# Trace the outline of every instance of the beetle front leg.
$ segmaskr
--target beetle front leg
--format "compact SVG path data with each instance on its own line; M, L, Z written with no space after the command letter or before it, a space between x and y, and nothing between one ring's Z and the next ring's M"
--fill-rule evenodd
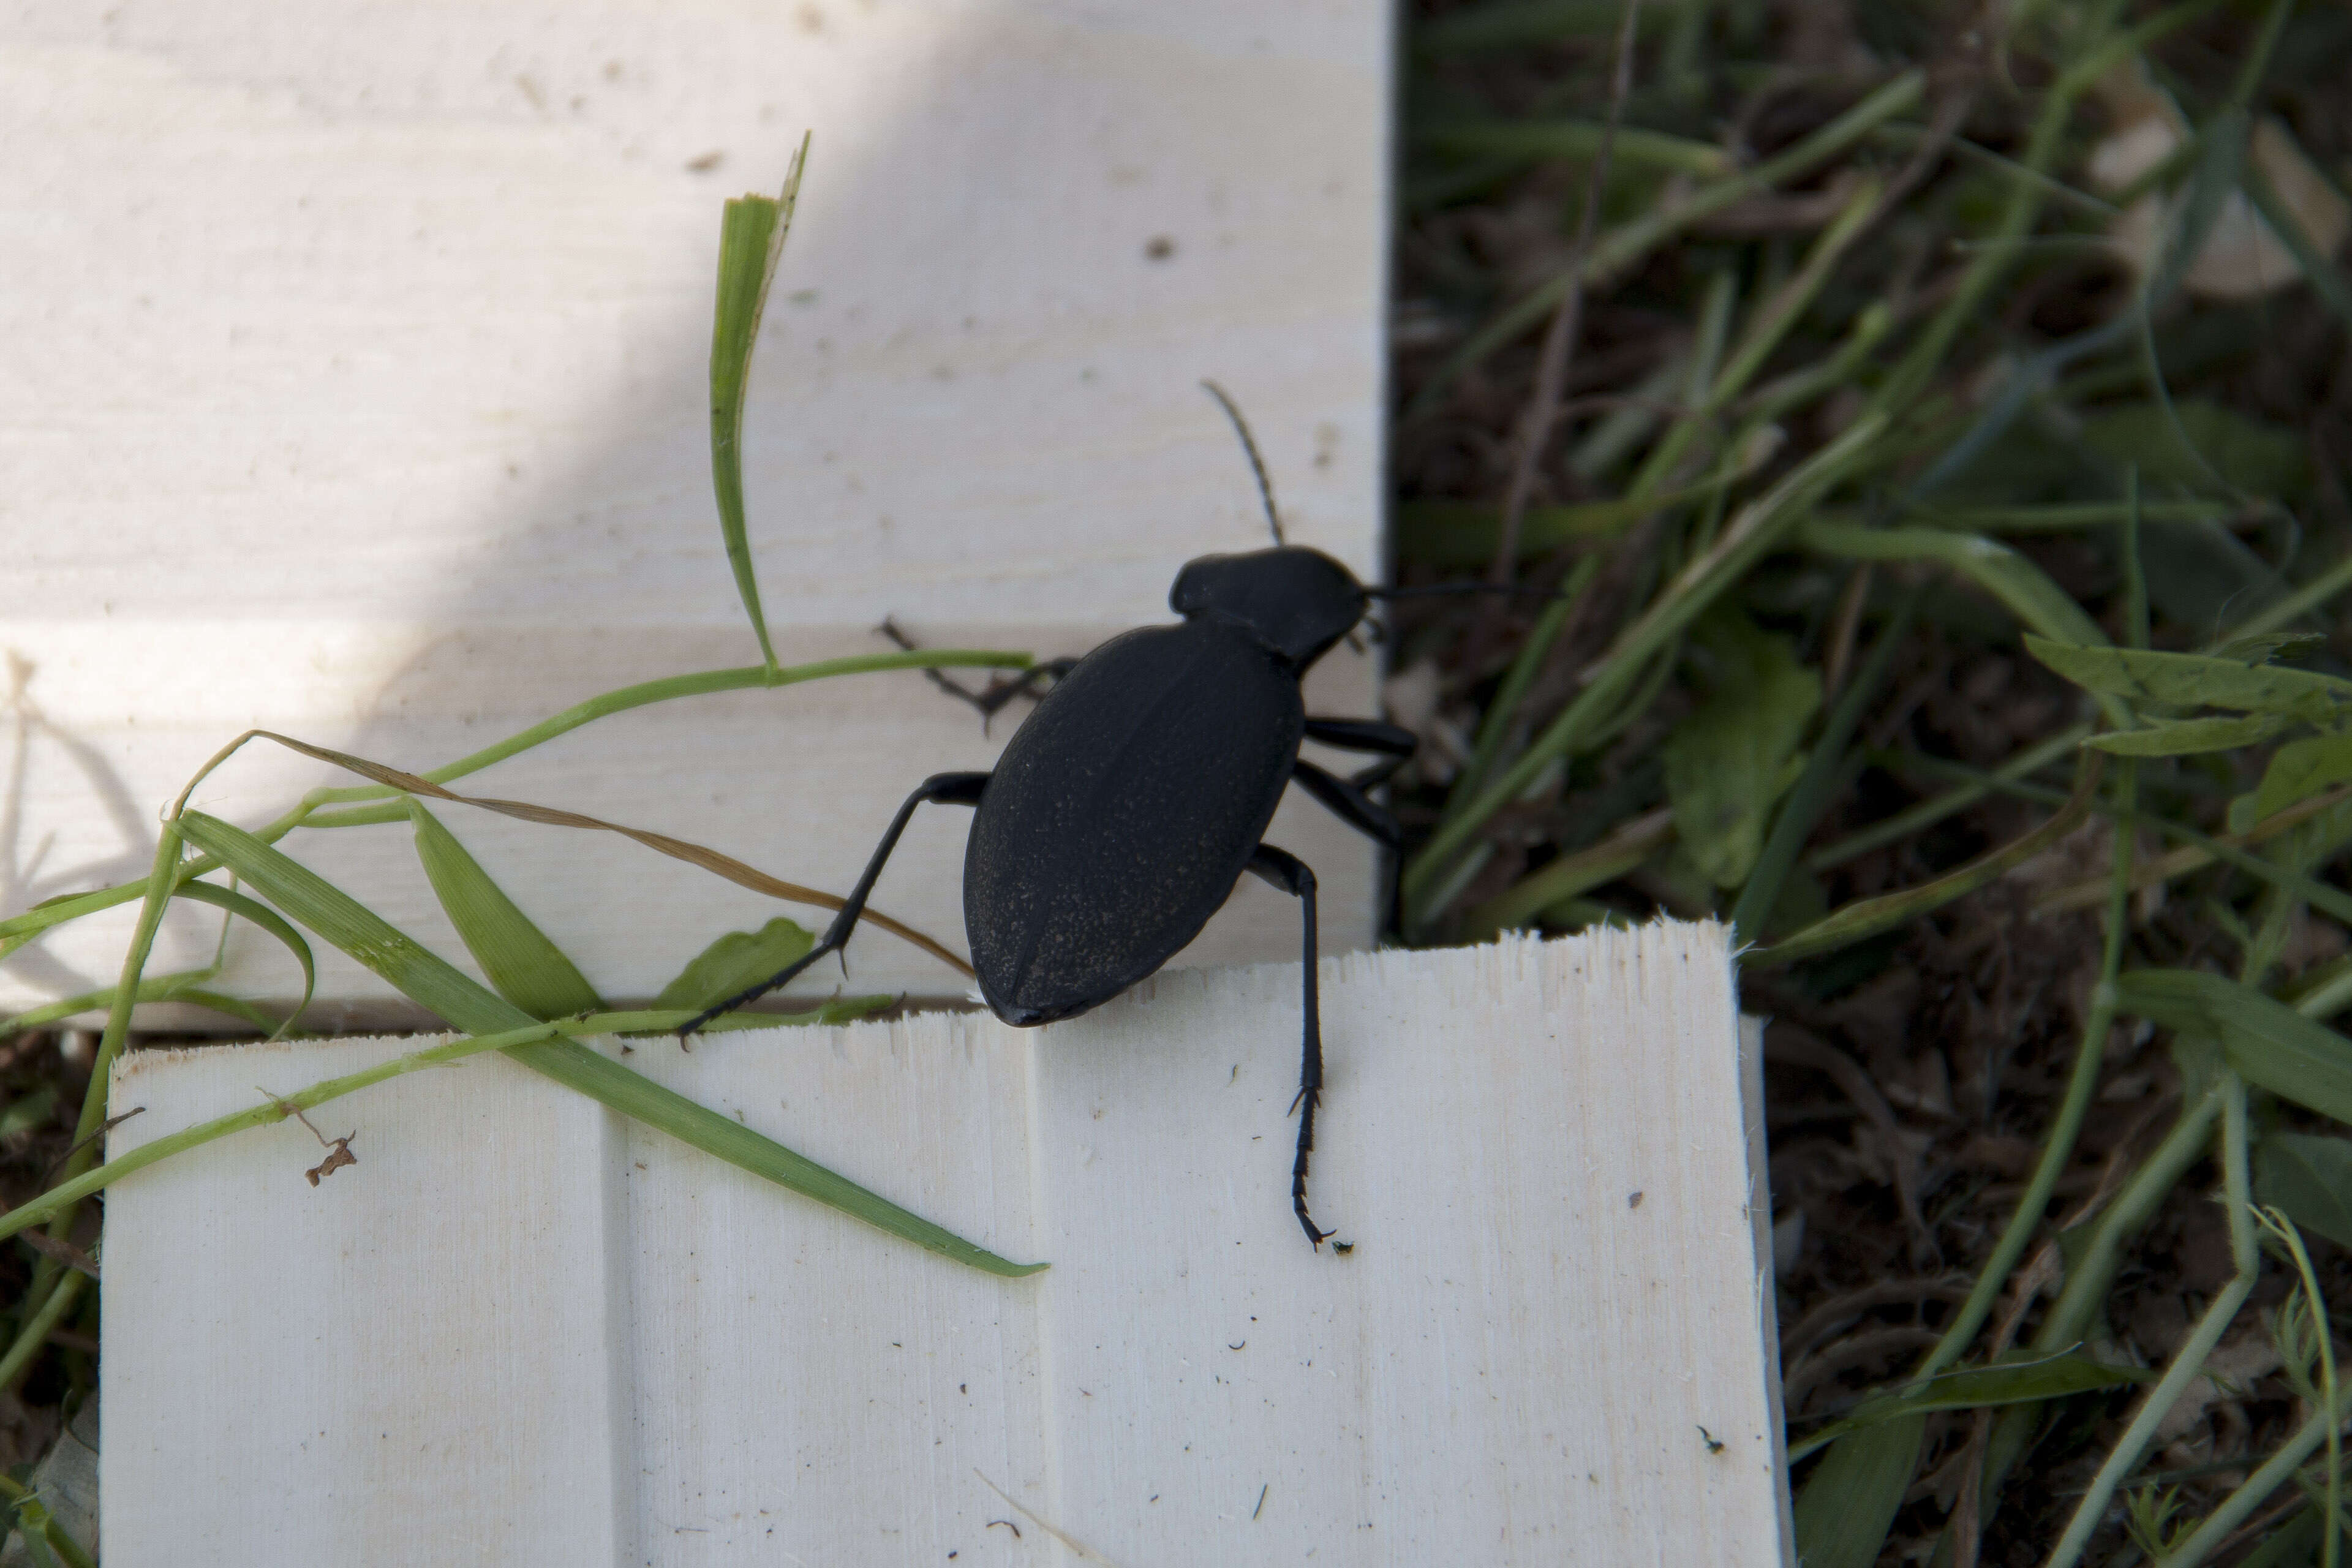
M1300 1114L1291 1190L1294 1210L1311 1244L1318 1247L1333 1232L1318 1228L1309 1215L1305 1194L1323 1075L1317 974L1318 956L1316 901L1317 880L1310 868L1288 852L1262 842L1253 853L1246 868L1263 880L1300 899L1303 917L1302 1022L1302 1059L1299 1091L1295 1104Z
M862 876L823 937L806 954L771 978L701 1012L677 1031L682 1041L719 1016L782 986L827 954L839 951L849 938L864 910L870 892L917 806L927 802L976 806L991 775L985 772L940 773L927 780L906 799L871 856Z
M1384 783L1408 762L1418 748L1419 739L1412 731L1381 721L1309 717L1306 720L1304 739L1339 749L1381 754L1384 760L1360 771L1348 781L1360 792Z

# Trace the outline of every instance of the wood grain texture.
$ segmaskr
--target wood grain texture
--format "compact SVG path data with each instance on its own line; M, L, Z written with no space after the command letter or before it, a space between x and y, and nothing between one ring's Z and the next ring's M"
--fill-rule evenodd
M104 1544L111 1565L276 1563L446 1561L449 1540L488 1541L511 1563L1050 1563L1763 1564L1789 1562L1753 1037L1742 1044L1723 929L1665 924L1566 941L1326 960L1321 973L1331 1074L1312 1195L1353 1252L1307 1251L1286 1202L1298 977L1293 966L1169 973L1085 1019L1024 1032L976 1014L636 1048L628 1062L995 1249L1054 1267L1010 1283L961 1269L589 1108L499 1058L404 1078L314 1113L362 1162L309 1187L318 1146L297 1126L215 1144L126 1179L109 1197ZM113 1133L113 1151L401 1048L398 1041L144 1054L122 1068L116 1102L148 1110Z
M1248 471L1200 377L1229 384L1258 429L1295 537L1377 571L1391 22L1385 1L1145 0L591 0L558 7L240 0L205 8L64 1L8 11L0 51L0 221L11 237L0 321L16 374L0 379L0 597L16 704L0 841L0 911L144 873L157 809L227 737L257 724L415 769L443 763L604 689L752 660L709 501L706 357L720 199L777 185L803 127L816 146L753 376L745 442L751 531L770 615L794 658L869 651L886 613L936 646L978 635L1050 656L1156 618L1184 559L1263 541ZM790 880L845 889L893 803L928 772L986 760L977 723L908 678L867 679L841 700L776 694L619 719L478 784L720 846ZM776 912L645 865L634 848L483 827L517 892L613 996L650 995L714 931ZM0 968L0 1007L110 984L127 923L103 921L52 936ZM400 831L302 841L295 849L408 927L433 924ZM1335 944L1370 938L1370 850L1318 823L1289 843L1323 874ZM250 825L334 776L313 762L255 755L208 788L207 809ZM952 846L924 842L885 907L950 942L958 932ZM949 977L895 944L866 944L861 983L940 994ZM1283 927L1244 911L1196 961L1278 955ZM249 994L292 994L270 946L238 941L231 982ZM381 984L331 954L321 976L330 1000L383 999ZM1326 678L1332 711L1369 710L1370 666ZM168 931L166 963L208 954L214 922L191 917Z

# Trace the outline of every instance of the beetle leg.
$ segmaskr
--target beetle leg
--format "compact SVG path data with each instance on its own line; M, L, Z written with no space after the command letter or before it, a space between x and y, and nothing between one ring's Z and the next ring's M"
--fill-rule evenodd
M1340 778L1301 758L1295 763L1292 778L1344 821L1391 848L1402 848L1404 830L1394 816L1367 795L1358 782Z
M991 775L984 772L935 773L905 800L873 853L860 879L821 940L807 953L769 979L704 1010L677 1031L682 1041L713 1018L781 987L824 957L843 948L862 915L872 889L918 805L927 802L976 806Z
M1418 737L1411 731L1381 721L1309 717L1305 720L1305 738L1342 750L1381 753L1402 759L1409 758L1419 746Z
M1303 917L1302 1033L1303 1037L1300 1086L1296 1104L1300 1115L1292 1183L1293 1208L1311 1244L1318 1247L1333 1233L1317 1228L1307 1207L1306 1186L1313 1140L1314 1121L1322 1086L1323 1073L1317 976L1316 878L1310 868L1288 852L1262 842L1254 851L1246 868L1263 880L1300 899Z
M1305 739L1342 750L1381 753L1386 759L1357 773L1349 780L1359 791L1367 790L1387 781L1416 751L1420 741L1412 731L1379 721L1308 717L1306 721Z
M921 673L941 691L972 707L983 716L985 732L986 722L1016 697L1040 695L1033 689L1040 679L1058 680L1077 665L1076 658L1062 658L1029 667L1012 679L993 678L986 688L976 692L937 668L925 668ZM918 651L918 646L887 616L875 630L905 651Z

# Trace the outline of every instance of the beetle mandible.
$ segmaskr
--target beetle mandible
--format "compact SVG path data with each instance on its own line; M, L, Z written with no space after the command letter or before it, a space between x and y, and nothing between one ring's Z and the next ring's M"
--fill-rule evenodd
M1308 717L1301 687L1308 669L1363 619L1373 594L1323 552L1284 543L1270 488L1247 426L1222 389L1206 383L1238 430L1258 481L1276 547L1195 559L1179 572L1169 598L1181 622L1127 631L1081 658L1036 668L1056 679L989 772L940 773L924 781L902 804L824 937L790 967L694 1018L680 1034L783 985L846 942L914 810L927 802L975 807L962 872L965 921L981 994L1000 1019L1022 1027L1087 1013L1152 973L1196 936L1247 872L1297 898L1302 914L1302 1050L1291 1202L1301 1226L1316 1247L1329 1236L1311 1220L1305 1192L1323 1074L1317 984L1316 878L1306 863L1262 837L1289 784L1295 781L1350 825L1395 849L1403 837L1396 818L1368 795L1413 753L1413 734L1381 721ZM1344 779L1298 756L1306 739L1384 759Z

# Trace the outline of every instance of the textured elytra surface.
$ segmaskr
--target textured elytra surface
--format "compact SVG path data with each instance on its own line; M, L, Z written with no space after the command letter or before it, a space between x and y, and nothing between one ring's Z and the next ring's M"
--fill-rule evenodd
M1099 648L1038 707L1007 747L976 813L964 867L965 921L983 994L1007 1022L1034 1023L1068 1016L1106 1000L1157 969L1195 936L1229 895L1281 799L1304 728L1304 709L1297 679L1243 632L1203 620L1136 630Z

